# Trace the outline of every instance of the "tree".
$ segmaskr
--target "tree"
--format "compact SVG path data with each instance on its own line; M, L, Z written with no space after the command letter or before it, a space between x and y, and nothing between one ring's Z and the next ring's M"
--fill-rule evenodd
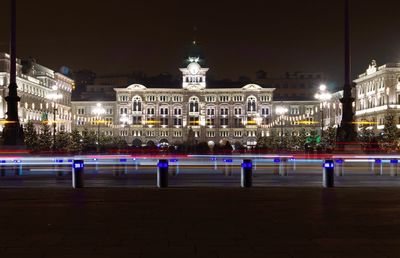
M118 149L122 149L127 147L128 145L126 141L123 137L119 136L116 136L112 138L112 145L116 147Z
M82 137L78 130L77 129L73 129L70 135L70 143L68 147L68 151L74 153L80 153L82 150Z
M398 149L399 141L399 131L396 125L395 119L395 115L391 112L389 112L385 115L385 119L384 128L381 135L381 147L388 151L393 151L397 149Z
M376 140L375 134L373 130L374 129L369 128L369 126L368 124L364 124L360 126L360 131L357 138L358 140L362 145L365 151L369 151L372 147L373 148L372 146Z
M321 140L321 144L322 148L328 151L332 151L333 150L336 143L336 129L332 127L328 127L327 130L324 131L323 137Z
M58 151L67 151L69 146L71 142L71 139L70 134L64 131L60 131L56 133L55 149Z
M37 150L38 148L38 135L35 129L34 125L32 121L28 121L24 128L25 141L24 141L27 148L33 151Z
M52 135L49 124L47 123L42 123L40 129L40 133L38 139L38 146L39 150L44 151L48 151L51 149L52 143Z
M259 137L257 141L257 147L260 149L267 151L267 152L274 151L278 150L280 145L280 138L279 138L274 130L272 130L269 136Z
M97 136L95 132L93 131L89 131L86 127L82 133L82 150L85 151L92 151L96 150L96 142Z

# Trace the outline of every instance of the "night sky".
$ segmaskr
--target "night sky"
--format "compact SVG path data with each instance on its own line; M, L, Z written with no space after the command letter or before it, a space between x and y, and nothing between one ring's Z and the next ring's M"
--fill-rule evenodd
M164 72L179 74L177 68L181 64L185 47L193 38L193 26L197 27L197 41L201 44L210 67L210 74L215 77L236 79L240 75L254 76L257 70L262 69L273 75L279 75L287 71L325 72L331 82L342 85L343 41L343 5L341 0L301 0L259 1L251 0L241 1L213 0L191 1L157 1L149 0L143 1L121 0L106 1L78 0L59 1L49 0L18 0L18 57L33 56L43 65L56 69L64 65L74 69L91 69L99 73L108 73L142 71L148 74L156 74ZM400 61L400 20L398 16L400 1L379 0L381 1L352 0L352 26L353 74L359 74L365 70L371 59L376 59L379 64ZM8 9L8 0L4 0L1 7L6 7L0 16L0 51L8 51L8 31L9 17L4 15Z

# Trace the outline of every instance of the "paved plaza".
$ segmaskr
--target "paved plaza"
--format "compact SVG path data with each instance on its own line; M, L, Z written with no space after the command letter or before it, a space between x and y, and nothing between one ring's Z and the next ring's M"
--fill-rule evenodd
M250 189L230 188L192 188L166 189L144 188L94 188L78 190L60 188L0 189L0 257L32 257L39 258L62 257L142 257L205 257L209 258L264 257L400 257L400 190L396 188L337 188L333 189L311 188L254 188Z

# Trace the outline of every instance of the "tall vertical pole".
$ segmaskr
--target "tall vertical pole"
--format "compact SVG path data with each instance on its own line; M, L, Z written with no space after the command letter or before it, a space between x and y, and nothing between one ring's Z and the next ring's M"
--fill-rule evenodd
M7 122L3 131L3 137L5 145L23 145L23 134L22 130L20 126L18 114L18 102L21 100L17 93L16 72L16 35L16 0L10 0L11 11L10 30L10 83L8 87L8 95L5 99L7 103Z
M54 105L53 108L53 151L56 151L56 111L57 111L56 107L56 103L54 100L53 105Z
M354 142L356 137L356 133L354 125L354 113L352 104L353 104L354 99L352 96L352 90L353 86L351 76L351 62L350 31L350 0L344 0L344 11L345 16L344 29L345 33L344 42L344 59L345 63L344 65L345 69L344 73L344 77L343 98L341 99L342 107L342 120L339 128L338 129L338 140L341 142Z
M280 132L281 136L280 134L281 146L282 149L283 147L283 117L281 114L281 119L280 123L281 127L280 130L281 128Z
M321 140L322 142L324 131L324 104L325 103L321 102L321 113L320 111L321 119Z

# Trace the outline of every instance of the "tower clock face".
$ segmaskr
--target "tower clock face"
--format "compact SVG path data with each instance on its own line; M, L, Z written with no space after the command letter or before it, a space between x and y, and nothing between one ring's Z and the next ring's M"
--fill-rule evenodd
M190 73L190 74L194 75L199 73L200 69L201 68L199 64L195 62L193 62L189 64L188 67L187 67Z

